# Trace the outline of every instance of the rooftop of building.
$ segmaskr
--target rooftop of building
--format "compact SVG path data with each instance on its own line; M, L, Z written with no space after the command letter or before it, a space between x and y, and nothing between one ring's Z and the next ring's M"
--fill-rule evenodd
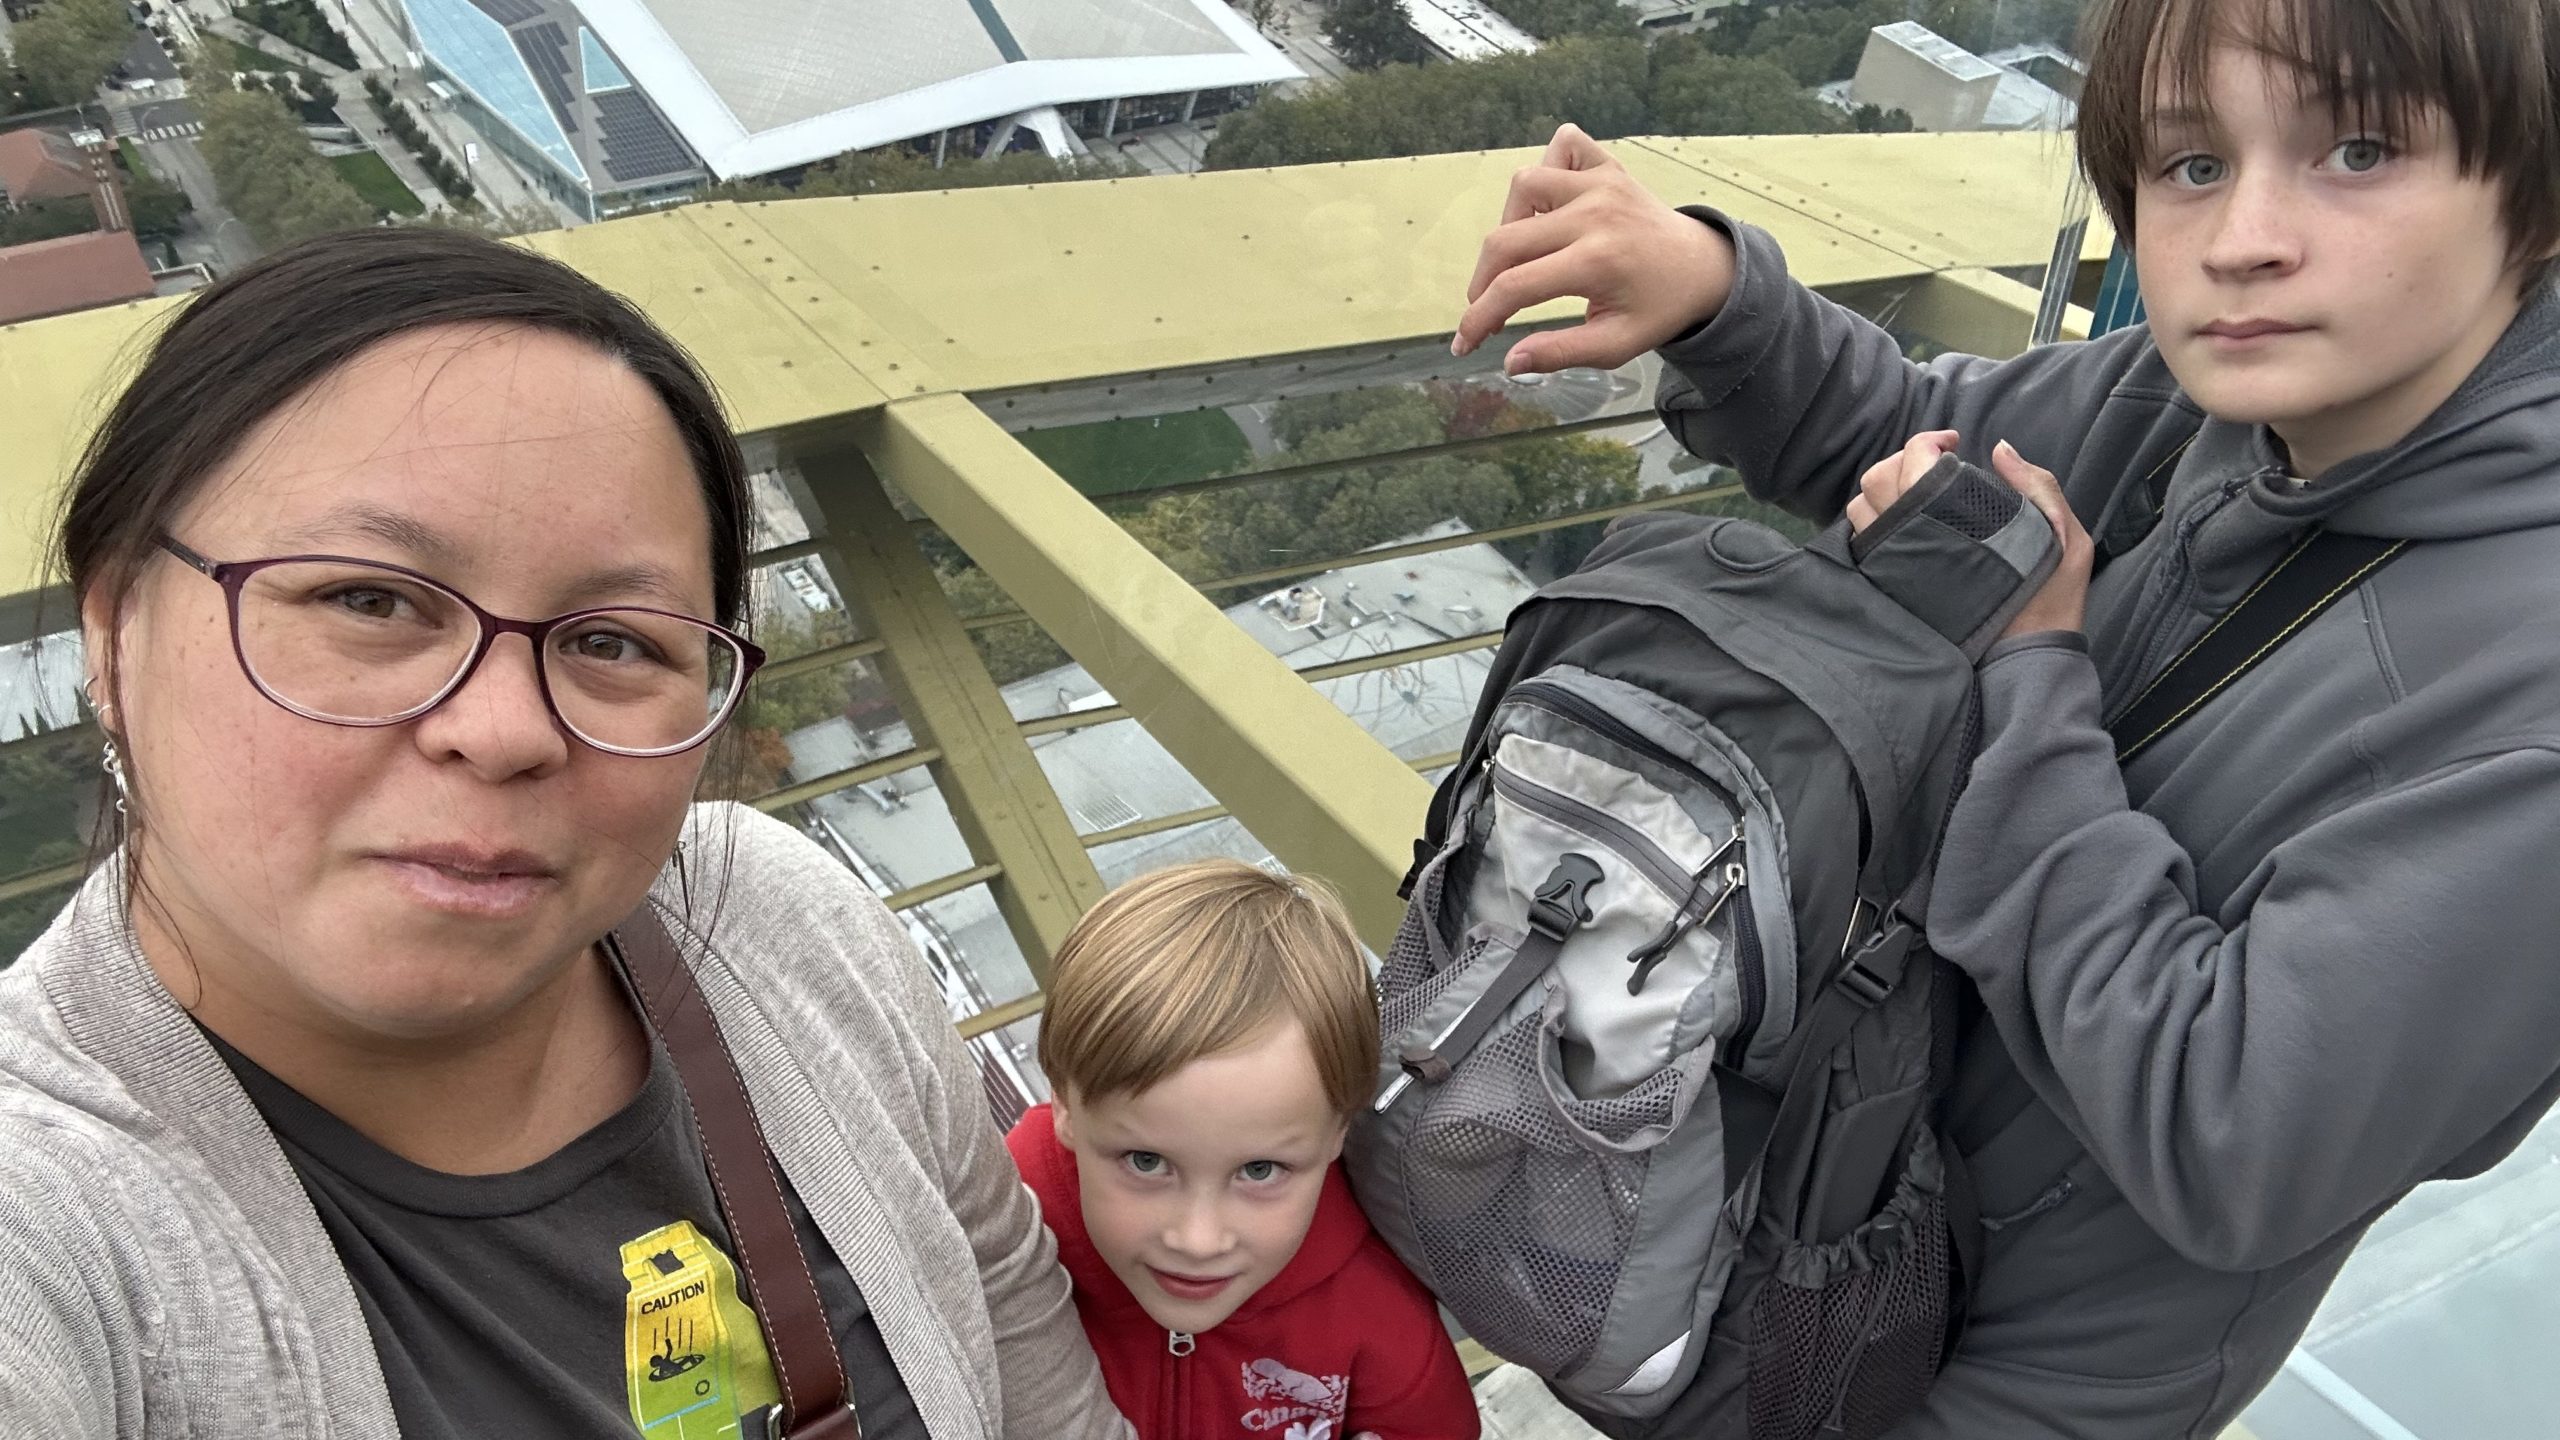
M404 0L420 45L440 69L561 170L599 194L698 177L705 173L701 160L619 65L607 46L585 22L576 0Z
M1538 40L1483 0L1402 0L1411 30L1436 50L1454 60L1484 59L1500 55L1531 53L1540 48Z
M1054 105L1293 80L1301 72L1222 0L1150 0L1142 5L1099 0L981 0L574 0L587 28L713 173L723 178L767 173L841 154ZM479 6L568 5L570 0L466 0Z
M66 135L37 126L0 133L0 194L16 204L87 195L94 186L86 153Z
M1938 34L1918 21L1908 20L1874 28L1871 34L1939 69L1956 82L1970 82L1993 79L2002 73L1998 67Z
M155 279L131 232L116 230L80 234L0 249L0 326L155 296Z

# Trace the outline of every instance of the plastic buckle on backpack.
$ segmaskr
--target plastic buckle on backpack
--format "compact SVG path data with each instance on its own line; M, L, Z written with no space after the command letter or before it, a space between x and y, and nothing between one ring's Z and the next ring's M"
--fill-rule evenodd
M1586 894L1606 877L1596 862L1575 851L1562 855L1546 881L1540 886L1528 910L1527 923L1532 930L1560 942L1593 917Z
M1896 912L1850 958L1835 983L1863 1008L1871 1008L1885 1000L1901 978L1916 931Z

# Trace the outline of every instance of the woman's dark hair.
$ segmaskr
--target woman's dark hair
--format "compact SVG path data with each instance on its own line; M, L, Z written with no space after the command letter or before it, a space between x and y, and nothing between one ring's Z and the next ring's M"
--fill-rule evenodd
M75 602L101 595L116 609L173 516L260 423L368 349L399 335L441 325L522 326L583 340L640 376L665 406L700 481L710 522L716 620L734 625L745 608L749 502L744 460L709 383L690 356L631 303L563 264L515 246L449 229L408 227L347 231L300 243L242 269L197 295L163 331L85 450L62 514L58 545Z
M744 458L707 379L690 356L634 305L565 265L518 247L463 232L430 227L343 231L295 245L242 269L199 294L164 328L84 451L57 528L59 551L76 605L102 598L115 615L175 514L262 422L370 348L405 333L438 326L526 327L583 340L641 377L664 405L699 479L709 519L716 620L738 629L747 605L750 503ZM121 839L106 791L94 837L93 862ZM110 689L93 701L113 702L115 658L107 654L88 661ZM137 896L137 870L127 865L125 902Z

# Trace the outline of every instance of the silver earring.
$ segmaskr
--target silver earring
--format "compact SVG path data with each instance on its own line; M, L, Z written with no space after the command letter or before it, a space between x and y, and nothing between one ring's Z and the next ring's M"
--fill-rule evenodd
M113 784L116 792L114 807L119 816L127 814L130 788L117 745L110 736L104 742L101 760L102 768Z

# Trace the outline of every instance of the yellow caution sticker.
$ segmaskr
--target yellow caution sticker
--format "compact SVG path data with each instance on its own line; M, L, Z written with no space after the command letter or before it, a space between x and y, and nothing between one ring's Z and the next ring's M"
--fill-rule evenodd
M733 1261L687 1221L681 1220L621 1245L621 1257L628 1286L625 1341L627 1387L633 1420L647 1440L738 1440L741 1416L778 1401L779 1390L754 1313L742 1298Z

